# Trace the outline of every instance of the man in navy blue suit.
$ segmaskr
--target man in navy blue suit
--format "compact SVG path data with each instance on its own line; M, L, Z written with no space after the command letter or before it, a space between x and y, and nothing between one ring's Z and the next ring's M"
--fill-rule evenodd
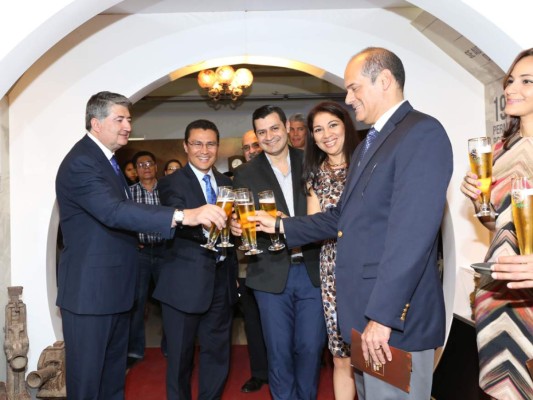
M166 380L167 400L191 400L191 378L196 337L200 345L199 368L199 400L213 400L221 398L229 369L231 344L232 306L236 303L237 259L233 249L214 251L202 247L211 224L177 229L171 247L167 249L153 296L161 302L164 329L167 339L168 362ZM231 179L215 170L213 166L217 158L219 143L219 132L215 124L207 120L195 120L187 126L185 132L184 148L189 162L181 169L159 180L159 189L161 204L179 208L196 208L215 201L218 186L232 186Z
M86 109L86 135L76 143L60 165L56 179L56 192L64 243L58 269L58 292L56 304L61 310L66 351L66 381L69 400L123 400L125 379L130 311L133 304L137 273L136 232L160 232L164 238L172 237L176 227L215 223L222 228L225 223L225 215L217 206L208 205L188 210L141 204L132 201L127 184L113 153L127 143L131 132L130 101L121 94L101 92L91 96Z
M390 345L412 353L413 363L410 393L406 393L383 381L356 371L356 383L359 400L412 399L430 399L434 350L443 344L445 333L445 316L443 294L437 266L437 243L453 162L450 142L443 127L436 119L415 110L403 97L405 74L401 60L394 53L382 48L368 48L352 57L345 70L346 102L355 109L356 119L372 126L367 137L355 151L343 194L337 207L311 216L278 220L290 247L337 236L336 280L339 327L345 339L350 338L352 327L362 332L364 358L376 364L385 364L392 360ZM273 232L275 224L273 218L257 217L265 231Z

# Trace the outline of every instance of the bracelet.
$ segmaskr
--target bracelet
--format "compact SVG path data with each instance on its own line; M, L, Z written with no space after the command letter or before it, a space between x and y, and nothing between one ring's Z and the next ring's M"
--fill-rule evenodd
M281 217L279 216L277 216L275 222L274 228L275 230L275 234L278 235L279 235L280 231L280 225Z

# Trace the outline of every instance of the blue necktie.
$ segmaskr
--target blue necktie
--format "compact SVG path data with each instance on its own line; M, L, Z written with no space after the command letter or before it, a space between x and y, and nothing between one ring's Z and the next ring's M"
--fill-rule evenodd
M116 174L124 188L127 198L131 199L131 193L128 186L124 176L116 159L114 154L110 160L110 161Z
M115 172L118 176L122 173L117 161L114 155L113 155L110 160L111 163L115 171Z
M379 133L373 126L369 130L364 142L359 161L361 161L368 150Z
M205 183L206 187L206 191L207 203L210 204L216 204L217 197L215 192L211 184L210 177L207 173L205 176L204 174L203 180Z

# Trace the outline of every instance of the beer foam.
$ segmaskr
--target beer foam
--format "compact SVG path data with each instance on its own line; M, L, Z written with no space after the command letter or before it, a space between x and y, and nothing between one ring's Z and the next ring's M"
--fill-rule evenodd
M485 153L491 153L492 151L492 147L489 145L485 145L487 146L481 146L478 148L478 152L482 154Z

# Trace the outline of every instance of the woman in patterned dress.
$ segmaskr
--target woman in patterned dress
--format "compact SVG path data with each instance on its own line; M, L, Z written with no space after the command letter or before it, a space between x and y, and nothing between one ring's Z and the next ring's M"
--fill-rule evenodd
M325 211L328 207L335 207L341 195L344 188L350 157L360 140L358 134L348 113L342 106L337 103L328 101L320 103L311 110L308 116L308 136L306 142L303 181L307 195L307 209L309 214ZM353 372L350 363L350 353L349 346L343 340L337 326L335 275L336 240L328 240L323 242L320 255L320 265L321 289L324 313L328 336L329 349L333 355L334 367L333 379L335 399L346 399L353 400L355 395L355 385Z
M531 272L527 273L528 263L519 268L526 269L526 275L514 275L514 279L526 280L524 285L494 279L507 278L496 273L482 276L476 295L475 304L475 317L480 365L480 387L494 399L533 399L533 381L526 368L526 360L533 358L533 291L527 283L527 279ZM514 225L512 219L510 193L511 179L516 176L533 177L533 48L519 54L511 66L504 80L504 88L506 99L505 113L510 117L508 127L501 140L494 145L494 157L491 202L498 215L494 217L481 217L480 221L494 233L485 261L516 262L516 256L519 252ZM461 191L472 200L476 211L479 210L479 181L476 175L468 172L461 186ZM519 257L528 261L530 257Z

